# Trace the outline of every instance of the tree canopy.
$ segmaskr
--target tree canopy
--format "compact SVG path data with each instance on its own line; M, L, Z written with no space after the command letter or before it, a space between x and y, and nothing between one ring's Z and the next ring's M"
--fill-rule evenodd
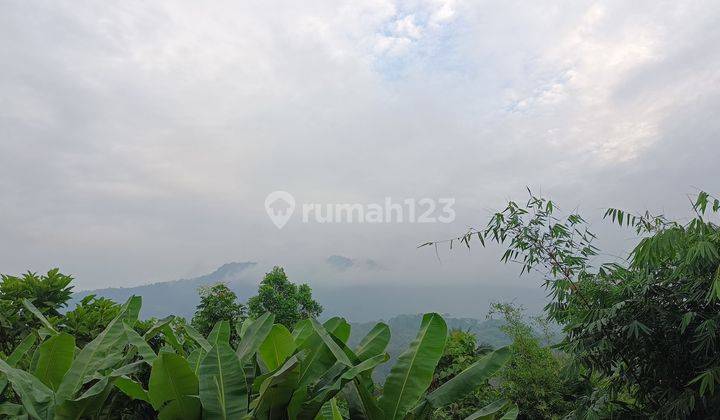
M248 300L249 315L255 318L266 312L273 313L278 323L290 328L302 319L319 316L324 308L312 298L312 291L309 285L305 284L297 285L288 280L286 273L282 267L275 266L270 272L266 273L258 288L258 294Z

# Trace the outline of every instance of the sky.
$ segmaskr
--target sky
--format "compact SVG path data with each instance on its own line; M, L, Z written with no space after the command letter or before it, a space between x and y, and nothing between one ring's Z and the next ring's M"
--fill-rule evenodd
M76 289L134 285L201 275L229 261L257 261L265 267L284 265L292 278L317 284L401 283L527 284L515 268L500 265L498 249L416 249L419 243L455 236L483 223L509 199L525 200L525 186L554 199L562 208L587 215L608 258L623 257L634 240L632 233L602 224L603 209L610 207L656 211L680 218L688 216L688 196L699 191L720 192L717 161L720 156L720 4L716 1L463 1L459 0L197 1L114 2L6 0L0 2L0 272L12 274L58 267L76 278ZM453 198L456 217L452 223L303 223L298 212L279 230L265 212L265 197L273 191L288 191L298 203L382 203L386 200Z

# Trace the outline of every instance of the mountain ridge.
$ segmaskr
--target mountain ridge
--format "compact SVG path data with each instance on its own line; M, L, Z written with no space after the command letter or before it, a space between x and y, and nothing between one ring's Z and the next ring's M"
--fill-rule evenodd
M332 282L333 278L320 278L318 282L313 284L313 297L325 308L321 317L341 316L354 322L373 322L403 314L416 314L430 312L450 314L454 317L478 319L486 316L490 301L513 301L527 307L530 312L539 312L545 302L539 290L521 287L476 283L439 283L409 285L401 279L394 278L391 271L378 271L373 276L387 279L381 283L376 281L365 284L348 284ZM210 273L194 278L152 283L144 285L128 287L114 287L80 291L74 294L69 307L73 308L78 301L89 294L106 297L123 303L132 295L143 296L142 317L162 317L173 314L190 319L199 303L198 287L219 282L227 283L242 302L255 295L263 273L255 261L225 263ZM290 275L291 282L304 283ZM412 290L413 298L407 299L409 290Z

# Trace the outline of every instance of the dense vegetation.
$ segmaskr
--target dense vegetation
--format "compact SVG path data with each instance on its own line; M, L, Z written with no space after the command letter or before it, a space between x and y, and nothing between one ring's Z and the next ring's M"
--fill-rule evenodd
M13 334L2 343L9 349L0 360L1 416L14 418L176 418L339 419L345 417L374 419L429 418L438 410L474 392L499 371L511 355L508 348L487 352L438 386L433 382L435 370L446 346L447 326L440 314L425 314L415 338L397 358L381 387L372 380L372 369L388 361L389 326L378 322L353 348L347 344L352 326L342 318L331 318L321 325L314 317L322 308L312 300L310 287L291 284L282 269L274 268L261 283L256 297L250 299L278 312L284 321L297 319L292 329L277 321L274 311L248 317L235 295L220 283L200 290L201 300L191 324L177 317L139 321L141 297L132 297L122 306L106 298L86 297L71 312L60 313L71 293L71 279L54 270L42 277L30 273L21 278L5 277L8 294L2 296L4 322L24 328L25 335ZM490 416L515 413L511 403L502 401L489 408ZM296 292L290 304L281 300L280 288ZM20 296L17 302L6 301L5 296ZM198 330L212 323L213 327L205 334Z
M532 195L523 206L513 202L492 217L487 226L450 241L467 245L495 242L505 247L502 261L520 263L522 273L542 272L551 299L543 316L527 317L520 306L502 302L494 303L488 316L496 320L510 345L496 349L465 328L450 328L438 313L395 321L420 324L413 338L402 336L403 350L390 350L391 328L383 322L356 328L361 336L350 339L351 325L342 318L330 318L322 324L315 319L323 312L308 286L291 283L282 268L276 267L260 282L257 295L244 304L222 283L200 289L201 300L190 323L179 317L139 320L140 297L132 297L123 305L103 297L85 296L71 312L64 309L72 294L71 278L54 269L45 275L2 276L0 291L0 418L203 418L352 419L635 418L716 418L720 412L720 358L718 326L720 319L720 229L712 220L720 210L720 201L702 192L692 203L693 217L683 224L660 216L609 209L605 215L609 221L632 229L640 237L628 260L604 263L585 220L578 214L560 216L554 202ZM392 366L378 375L383 365Z
M666 418L716 418L720 412L720 394L715 387L720 381L720 229L714 221L720 208L720 200L702 191L692 203L693 217L684 223L648 213L636 214L612 208L605 213L606 218L622 227L629 227L641 238L626 261L603 262L598 249L593 243L596 237L579 214L559 216L557 206L551 201L531 194L524 206L511 201L504 210L495 214L485 228L472 230L450 241L468 246L477 240L483 246L492 241L506 247L501 260L520 263L522 273L541 272L552 301L545 307L547 318L563 326L563 340L557 347L569 360L568 371L578 374L581 381L575 384L574 398L579 403L568 412L561 405L536 415L544 417L551 413L583 418L635 417ZM534 413L523 401L525 397L518 393L513 399L529 417ZM547 383L546 392L563 394L563 390L555 390ZM542 371L553 371L557 368L550 364ZM528 397L541 391L533 388Z

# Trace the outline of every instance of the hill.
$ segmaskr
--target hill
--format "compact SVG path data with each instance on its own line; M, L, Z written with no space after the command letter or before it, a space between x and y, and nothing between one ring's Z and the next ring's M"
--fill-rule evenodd
M490 302L512 300L527 307L530 313L537 313L546 302L542 292L537 288L470 283L456 283L418 284L412 286L412 299L408 299L409 283L397 278L392 272L382 271L371 274L376 278L383 277L382 284L376 281L365 284L345 284L336 282L334 278L313 278L313 296L324 308L322 317L340 316L355 322L368 322L380 319L389 319L398 315L431 312L445 313L458 318L484 318ZM199 286L225 281L243 302L257 293L258 284L270 267L261 266L254 262L232 262L223 265L213 272L196 278L156 283L141 286L124 288L107 288L77 292L68 307L73 308L78 300L89 294L107 297L122 303L132 295L143 296L142 317L162 317L173 314L187 318L191 318L199 301L197 290ZM295 278L291 275L290 280L297 283L307 282L302 278Z
M109 288L83 291L75 293L68 308L73 308L79 300L90 294L106 297L119 302L124 302L132 295L142 296L143 302L141 317L145 318L150 317L161 318L171 314L187 318L191 318L199 302L198 287L219 282L227 282L240 297L253 295L257 290L257 281L251 279L246 275L248 270L256 266L256 262L232 262L223 265L213 272L196 278L156 283L141 286L125 288Z

